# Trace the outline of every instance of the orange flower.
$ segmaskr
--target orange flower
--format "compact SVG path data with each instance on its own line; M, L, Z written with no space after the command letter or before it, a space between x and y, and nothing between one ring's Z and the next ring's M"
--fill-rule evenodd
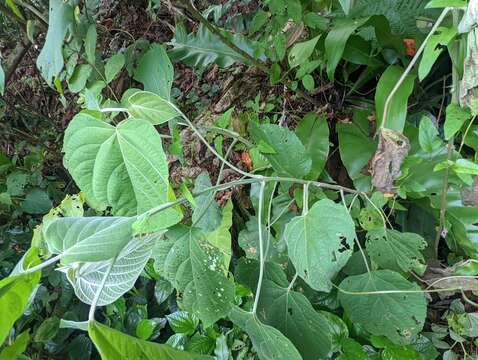
M415 55L417 51L416 47L416 43L414 39L409 38L405 38L403 41L405 46L406 52L407 55L411 57L415 56Z
M241 160L245 165L249 171L253 169L253 166L252 161L248 152L247 151L243 151L241 154Z

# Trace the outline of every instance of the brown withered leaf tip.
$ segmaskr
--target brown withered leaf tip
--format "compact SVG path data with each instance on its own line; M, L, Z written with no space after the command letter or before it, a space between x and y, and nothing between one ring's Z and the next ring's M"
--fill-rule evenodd
M394 193L394 180L401 176L400 168L403 161L406 157L410 149L410 144L408 139L401 133L385 128L380 131L378 148L372 160L371 169L373 186L378 190L384 193Z

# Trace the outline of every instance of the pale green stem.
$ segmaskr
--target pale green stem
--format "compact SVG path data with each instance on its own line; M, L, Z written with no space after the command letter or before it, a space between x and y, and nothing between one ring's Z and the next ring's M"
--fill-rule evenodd
M107 279L109 276L114 265L116 258L111 260L111 264L109 265L107 270L103 278L97 291L90 307L88 319L90 322L95 321L95 313L97 305Z
M387 120L390 104L393 98L411 71L421 55L425 48L429 40L436 31L447 15L452 8L447 7L443 11L437 20L429 33L415 55L398 81L388 96L385 102L383 114L383 118L380 126L380 130L384 128Z
M263 244L263 235L261 230L262 228L262 213L263 209L264 193L266 183L263 180L260 185L259 200L258 210L258 214L259 244L260 265L259 274L257 288L253 306L252 313L255 315L257 311L263 279L265 263L264 259Z
M55 263L60 260L61 256L62 255L57 255L45 261L40 264L27 269L21 272L23 274L25 274L32 273L47 267Z

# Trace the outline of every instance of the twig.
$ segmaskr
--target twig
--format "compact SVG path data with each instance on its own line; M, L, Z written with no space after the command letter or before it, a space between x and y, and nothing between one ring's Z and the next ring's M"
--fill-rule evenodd
M429 33L415 55L398 81L388 96L385 103L380 128L381 131L385 126L391 101L415 65L432 35L434 34L447 15L451 8L447 7L443 11L437 20Z
M445 235L444 232L446 225L446 219L447 197L449 177L449 165L444 170L443 183L441 191L440 209L439 220L439 226L436 235L434 245L435 257L438 258L439 245L441 237ZM459 75L456 68L454 66L452 69L452 103L459 104ZM451 137L448 142L447 161L451 160L452 155L454 150L454 137ZM459 18L458 14L458 10L454 9L453 12L453 22L454 26L458 26Z
M258 281L257 286L252 312L254 315L256 314L259 301L262 284L265 264L264 257L262 223L262 216L264 196L265 184L266 184L263 180L260 185L259 200L258 211L257 218L258 216L259 241L259 245L260 265Z

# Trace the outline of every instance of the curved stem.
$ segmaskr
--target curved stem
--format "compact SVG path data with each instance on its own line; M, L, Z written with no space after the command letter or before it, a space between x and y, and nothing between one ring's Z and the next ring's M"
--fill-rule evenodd
M431 37L436 31L447 15L452 8L448 7L443 10L443 11L435 23L431 30L413 58L400 78L388 96L384 105L383 118L380 126L380 130L384 128L387 120L390 104L394 96L397 92L417 62L420 56L424 50L426 45Z
M111 264L109 265L105 274L103 278L92 302L90 308L89 312L88 321L95 321L95 311L100 297L107 279L109 276L116 259L116 258L111 260Z
M45 261L40 264L27 269L21 272L21 274L25 274L32 273L47 267L51 265L60 260L61 256L62 255L57 255Z
M262 216L263 207L265 184L266 184L263 180L260 185L259 199L258 212L258 216L259 242L259 246L260 264L259 275L256 292L252 312L255 315L257 311L257 308L260 296L264 272L265 262L264 263L263 240L263 234L261 230L262 228L262 220L261 222Z

